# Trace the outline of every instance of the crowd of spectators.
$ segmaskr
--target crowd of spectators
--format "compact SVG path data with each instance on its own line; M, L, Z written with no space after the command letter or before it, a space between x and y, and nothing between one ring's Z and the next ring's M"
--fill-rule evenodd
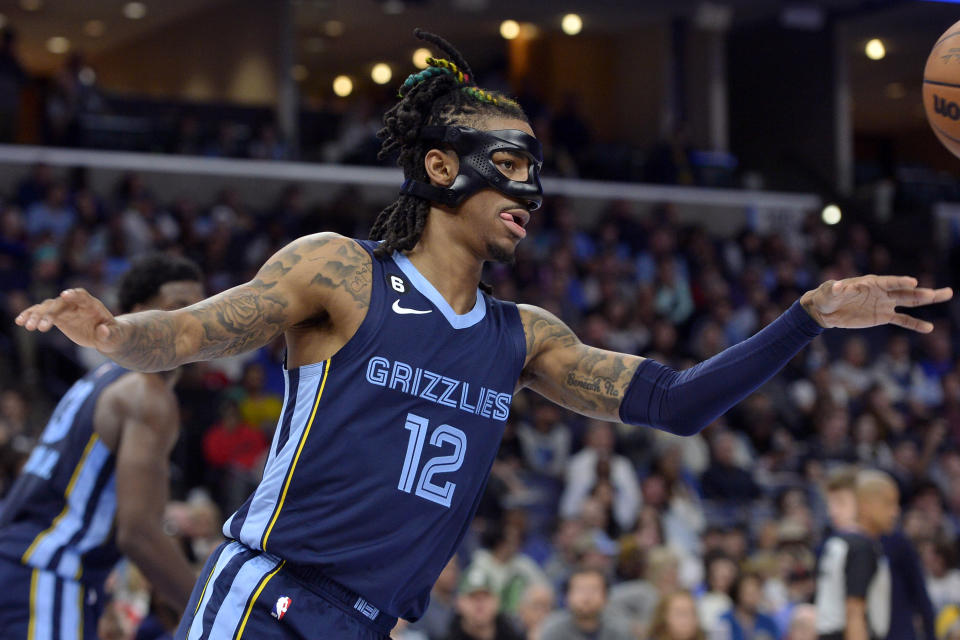
M960 315L956 303L919 312L937 325L930 335L914 335L895 328L826 332L765 386L696 437L680 438L656 431L584 419L524 391L517 396L486 494L462 549L438 581L425 618L393 632L405 640L468 638L574 639L813 638L811 611L817 550L828 524L822 483L833 467L852 464L886 469L900 485L903 507L902 530L918 549L933 607L948 618L960 603L960 577L955 552L960 523ZM498 297L541 305L565 321L590 345L648 356L681 370L749 336L820 281L869 273L911 273L925 286L951 285L949 256L934 251L900 254L863 224L829 227L810 217L799 236L790 239L745 228L733 237L712 236L699 226L681 225L669 203L639 217L628 202L610 202L591 228L581 225L568 200L554 198L533 216L513 266L492 265L484 275ZM272 252L306 230L329 229L363 237L376 212L348 193L323 207L306 203L298 186L285 188L274 207L253 211L228 189L210 204L151 193L137 174L127 174L110 194L92 191L79 170L65 183L42 164L25 172L16 190L0 195L0 491L6 490L62 391L98 361L97 354L79 350L57 333L33 334L16 329L11 318L27 304L79 285L113 305L113 285L132 257L151 250L180 252L201 264L211 294L249 278ZM282 340L245 356L187 366L178 385L184 431L174 456L174 496L166 521L192 559L202 561L219 540L218 526L255 486L282 403ZM175 615L145 598L135 570L125 565L115 579L116 602L103 621L102 637L125 638L141 618L160 629Z

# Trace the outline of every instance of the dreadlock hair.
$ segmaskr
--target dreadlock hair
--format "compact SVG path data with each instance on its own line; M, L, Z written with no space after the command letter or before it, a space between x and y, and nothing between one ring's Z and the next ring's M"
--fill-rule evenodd
M415 37L434 45L446 55L448 59L427 58L428 68L408 77L399 90L400 101L384 114L384 127L377 133L383 142L378 158L384 159L395 151L399 152L398 164L403 170L405 179L429 182L424 163L425 156L432 146L419 138L422 127L457 124L474 127L487 117L504 116L528 121L520 105L501 93L483 90L476 85L472 69L457 49L442 37L415 28ZM382 259L396 251L411 250L420 239L430 210L430 202L403 193L394 202L381 211L370 230L370 239L383 240L374 253Z

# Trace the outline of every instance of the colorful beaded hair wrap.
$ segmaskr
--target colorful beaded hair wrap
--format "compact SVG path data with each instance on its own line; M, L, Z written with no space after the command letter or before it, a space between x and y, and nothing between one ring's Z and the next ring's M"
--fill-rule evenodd
M445 59L439 59L428 57L426 61L429 66L422 71L408 76L398 92L398 96L402 98L405 94L421 83L434 76L445 74L453 76L461 86L460 90L480 101L498 106L509 105L516 107L520 106L514 101L501 96L496 96L480 88L472 82L469 74L462 71L455 63Z

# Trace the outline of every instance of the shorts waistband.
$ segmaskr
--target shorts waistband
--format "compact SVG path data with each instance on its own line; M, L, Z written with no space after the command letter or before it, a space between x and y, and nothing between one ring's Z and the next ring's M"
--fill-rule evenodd
M387 636L396 624L398 619L381 611L374 605L358 594L341 584L323 574L318 568L287 563L282 570L301 582L309 589L341 606L348 613Z

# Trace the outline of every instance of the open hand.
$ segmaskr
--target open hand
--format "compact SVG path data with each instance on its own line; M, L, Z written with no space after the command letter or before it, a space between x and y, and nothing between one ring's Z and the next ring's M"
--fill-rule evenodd
M46 332L55 327L59 328L69 339L82 346L95 348L104 353L109 353L115 348L114 344L119 333L117 321L103 303L83 289L69 289L62 292L57 298L49 299L27 308L16 317L15 323L30 331Z
M943 302L952 298L954 292L948 287L937 289L919 288L917 280L913 277L868 275L859 277L825 282L817 288L804 294L801 299L801 303L810 315L823 327L854 328L865 328L889 323L922 333L928 333L933 330L933 324L896 311L896 307L917 307Z

